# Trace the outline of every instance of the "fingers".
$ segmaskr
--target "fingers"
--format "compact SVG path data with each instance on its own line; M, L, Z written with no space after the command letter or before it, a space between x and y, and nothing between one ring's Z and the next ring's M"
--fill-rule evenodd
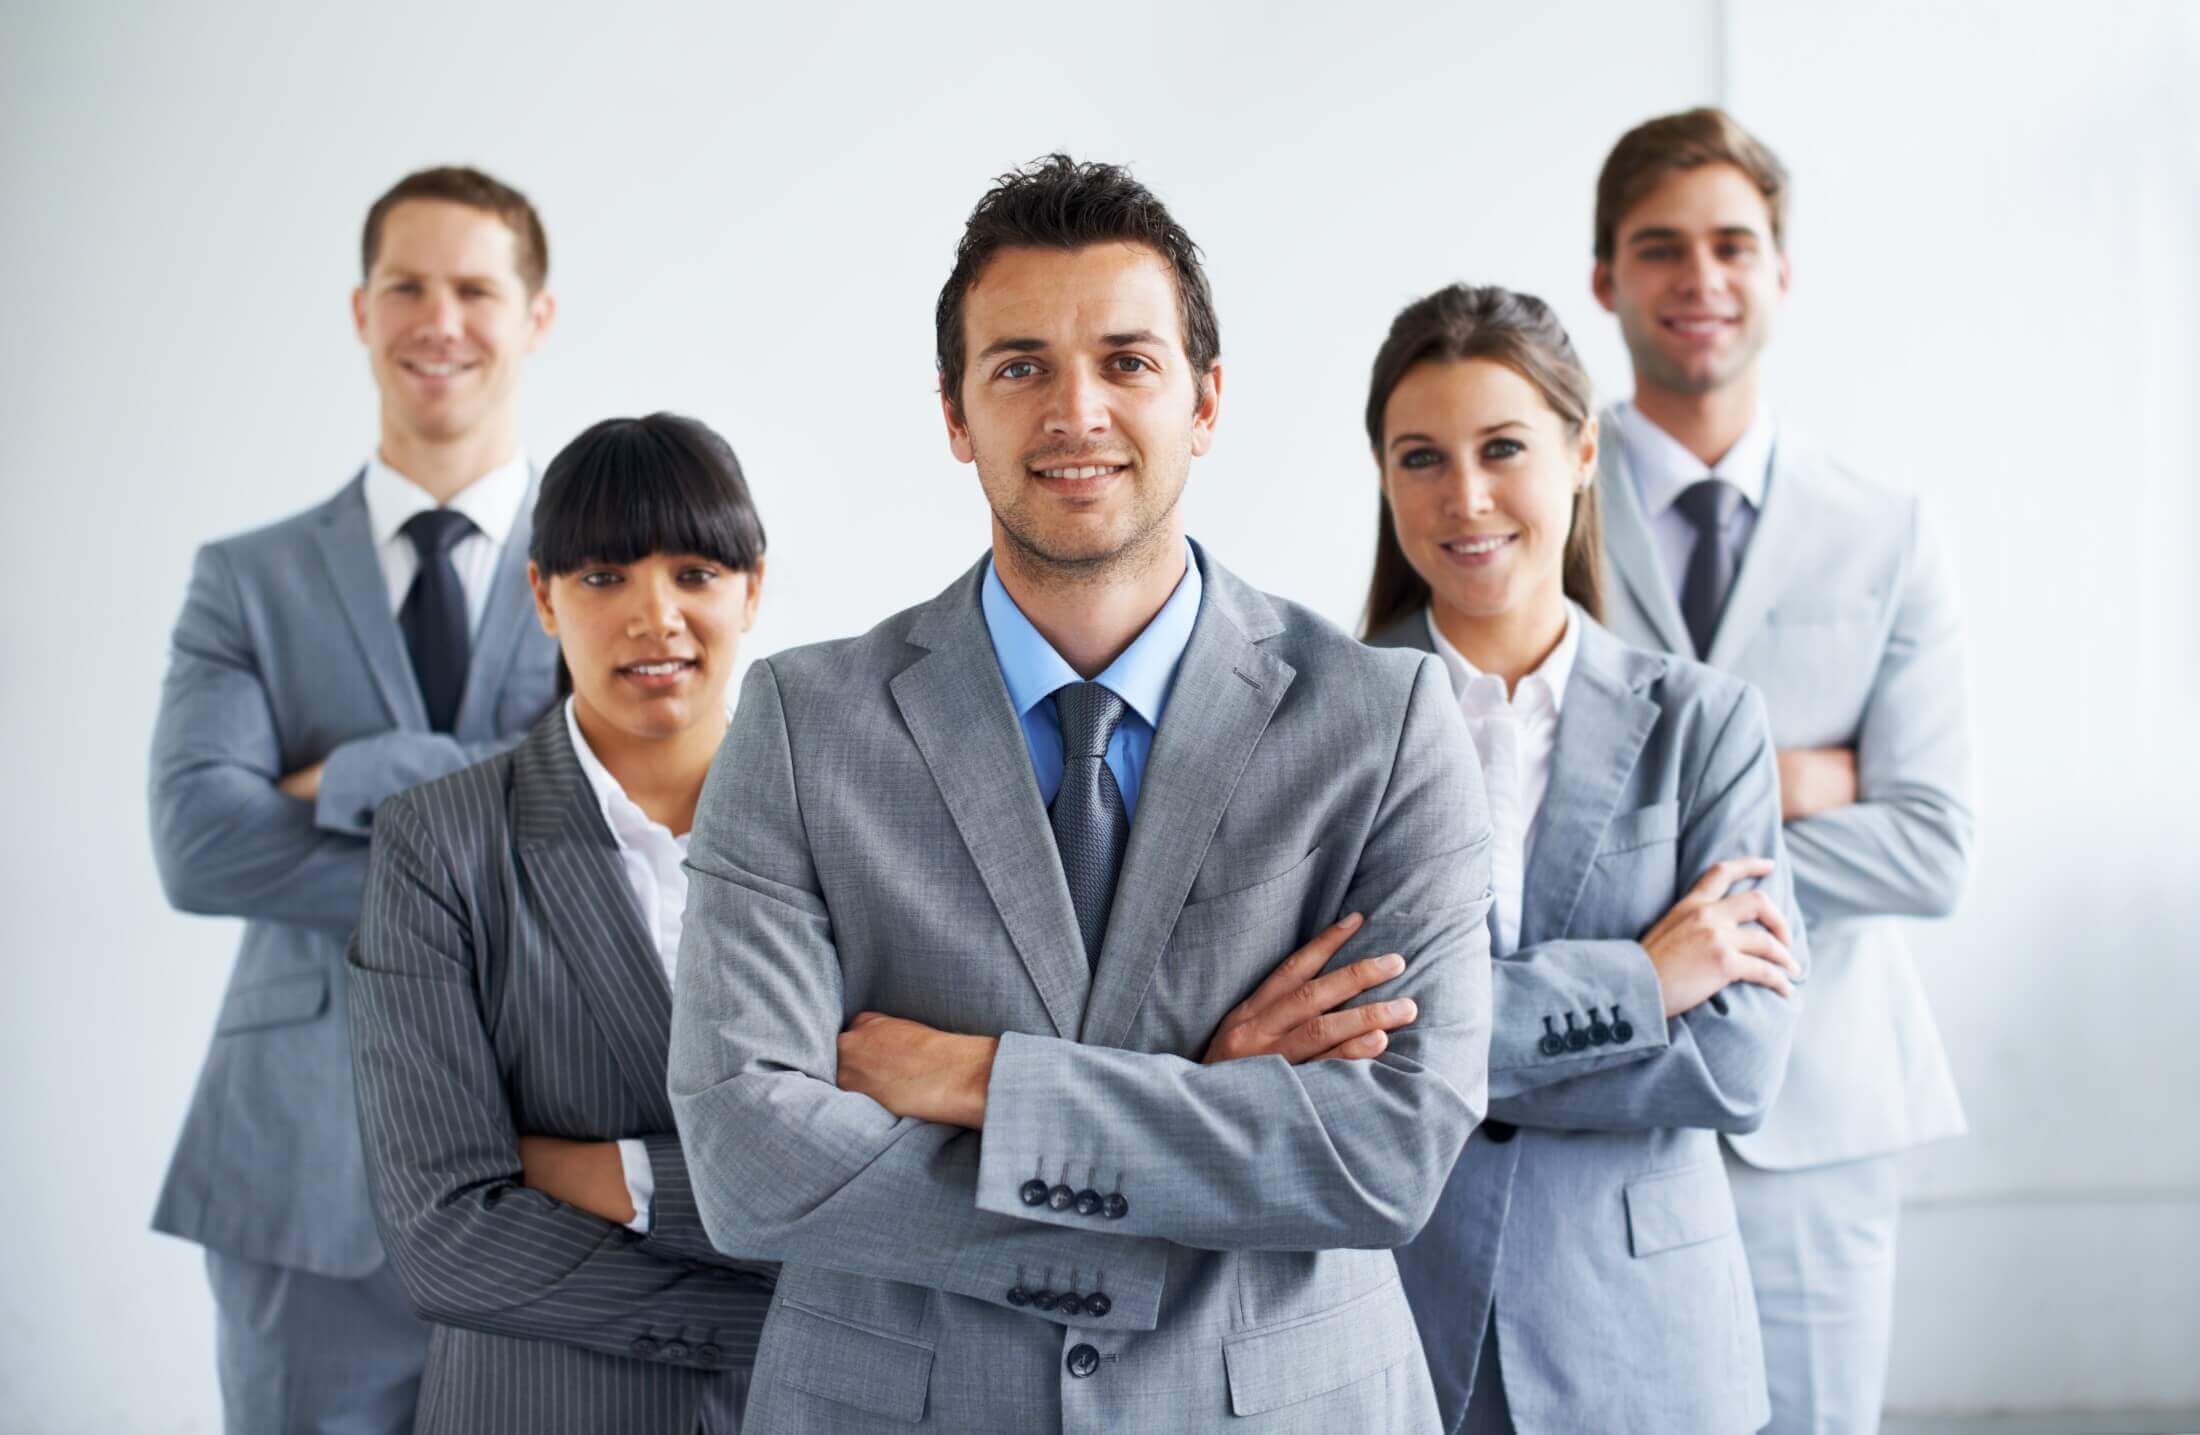
M1316 1056L1313 1060L1370 1059L1381 1054L1388 1046L1388 1036L1384 1031L1378 1030L1341 1042Z
M1802 969L1788 947L1769 932L1754 928L1741 928L1734 933L1734 947L1737 957L1729 966L1738 964L1745 967L1751 959L1777 965L1788 976L1798 978L1802 977Z
M1775 869L1775 864L1769 859L1751 857L1716 862L1698 879L1683 901L1712 902L1724 897L1739 881L1768 877Z
M1417 1003L1410 999L1398 999L1325 1012L1286 1032L1271 1048L1294 1065L1318 1058L1334 1050L1410 1024L1418 1015ZM1357 1047L1349 1054L1358 1055Z
M1365 921L1361 913L1351 913L1325 929L1304 945L1286 957L1240 1006L1231 1014L1231 1019L1241 1020L1258 1014L1297 991L1307 979L1327 964Z
M1742 959L1737 970L1732 973L1732 980L1766 987L1783 997L1792 997L1794 993L1788 969L1771 960L1747 957Z
M1306 982L1276 1007L1274 1029L1280 1032L1334 1010L1373 987L1393 979L1403 972L1406 964L1401 954L1391 953L1360 960Z
M1777 904L1760 888L1728 895L1712 904L1709 911L1737 927L1755 921L1784 945L1792 943L1792 934L1785 915Z

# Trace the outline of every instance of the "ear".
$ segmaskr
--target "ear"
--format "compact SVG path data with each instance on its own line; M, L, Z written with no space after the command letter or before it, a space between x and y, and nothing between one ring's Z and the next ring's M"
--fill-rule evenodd
M555 613L551 603L549 580L541 573L536 563L531 560L527 566L526 576L532 594L538 622L545 633L554 638L558 635Z
M1792 260L1784 248L1779 251L1778 276L1778 291L1783 299L1788 295L1792 284L1793 272Z
M1607 261L1599 260L1592 267L1592 293L1602 308L1609 312L1615 310L1615 294L1612 275L1612 265Z
M1223 381L1222 365L1219 360L1211 364L1200 380L1199 400L1195 410L1191 434L1191 451L1194 456L1203 456L1212 445L1214 426L1218 417Z
M942 411L953 456L961 463L973 463L975 456L967 428L960 415L958 405L947 393L943 384L939 394Z
M363 285L354 288L351 293L351 305L356 333L362 343L366 342L367 334L366 290Z
M529 304L531 331L527 352L532 353L546 340L554 326L557 310L555 296L546 290L540 290L531 297Z
M1587 488L1594 482L1597 470L1600 447L1600 431L1599 418L1594 414L1590 414L1581 431L1578 455L1580 469L1577 490Z
M747 589L742 627L744 634L752 629L758 610L766 572L765 559L759 558L747 576Z

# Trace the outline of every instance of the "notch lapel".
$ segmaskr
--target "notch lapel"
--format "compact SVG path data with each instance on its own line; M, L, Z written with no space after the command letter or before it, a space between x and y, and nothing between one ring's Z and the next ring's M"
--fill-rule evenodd
M1679 606L1673 578L1664 571L1634 475L1627 465L1616 412L1607 410L1603 417L1598 479L1605 552L1628 591L1628 595L1667 651L1691 657L1696 654Z
M1283 626L1267 600L1214 563L1195 547L1205 586L1202 605L1176 673L1148 762L1080 1040L1089 1045L1120 1047L1124 1042L1233 791L1295 674L1294 668L1255 645Z
M536 621L533 602L525 577L531 540L531 518L538 478L532 472L495 568L479 631L473 639L461 701L453 727L455 733L471 738L486 739L495 736L495 705L527 627Z
M389 606L388 586L377 557L364 496L364 468L327 504L313 532L339 607L346 617L392 720L399 728L424 731L429 727L427 714L402 636Z
M1793 547L1809 526L1802 513L1806 495L1800 491L1795 463L1790 459L1791 444L1776 440L1763 500L1706 661L1712 666L1731 672L1790 579L1809 568L1797 562Z
M1566 933L1602 838L1659 713L1657 704L1640 695L1627 673L1627 650L1607 629L1584 616L1576 666L1566 691L1535 843L1526 868L1519 940L1522 948Z
M891 680L891 692L1059 1036L1075 1037L1091 981L1077 920L1018 716L1005 686L979 602L982 562L928 606L911 629L910 641L930 651Z
M562 703L539 721L515 755L514 828L527 899L540 909L543 927L587 998L589 1013L605 1037L629 1086L641 1101L653 1129L670 1130L674 1121L666 1089L672 998L661 961L621 869L618 849L571 745Z

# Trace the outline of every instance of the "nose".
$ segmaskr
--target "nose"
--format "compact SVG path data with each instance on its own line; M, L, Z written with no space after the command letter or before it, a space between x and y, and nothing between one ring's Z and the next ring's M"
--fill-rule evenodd
M447 336L456 336L461 332L463 325L461 304L457 296L447 287L438 287L433 292L430 302L428 321L434 333Z
M1684 270L1683 281L1689 294L1697 296L1716 293L1723 289L1724 269L1709 244L1700 244L1691 247L1689 261Z
M1486 468L1477 462L1461 466L1458 481L1452 485L1446 499L1446 517L1451 518L1478 518L1495 510L1494 480Z
M1105 388L1098 375L1072 364L1064 370L1052 387L1045 417L1046 432L1052 437L1078 442L1089 436L1105 433L1111 425Z
M685 622L680 589L668 574L654 574L648 581L634 584L635 602L625 629L629 638L670 638L685 631Z

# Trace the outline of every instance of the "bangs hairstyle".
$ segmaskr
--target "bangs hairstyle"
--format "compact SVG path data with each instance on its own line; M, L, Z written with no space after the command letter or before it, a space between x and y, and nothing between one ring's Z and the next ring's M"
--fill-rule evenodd
M530 557L545 577L571 574L591 564L629 564L655 554L694 554L735 570L752 572L765 555L765 534L735 453L722 437L696 419L659 412L642 418L614 418L597 423L576 437L553 459L544 474L534 512Z

